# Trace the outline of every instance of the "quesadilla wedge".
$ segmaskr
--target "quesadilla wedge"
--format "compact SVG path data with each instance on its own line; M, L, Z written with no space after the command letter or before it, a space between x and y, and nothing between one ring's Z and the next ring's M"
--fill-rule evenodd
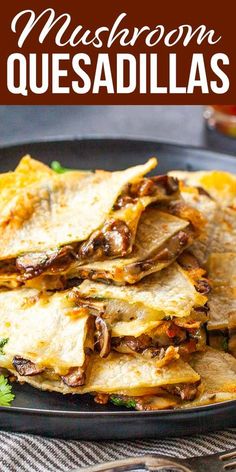
M54 293L46 292L42 293L34 289L21 288L14 290L0 292L0 339L5 341L0 354L0 367L15 371L21 376L32 376L42 373L48 373L60 376L65 383L71 384L73 373L75 383L82 385L84 380L85 370L89 355L93 348L93 329L88 315L71 301L68 291Z
M195 236L195 231L191 224L186 220L174 216L166 212L161 211L157 208L153 207L149 207L143 213L140 220L132 253L127 257L103 261L99 261L83 265L76 263L72 263L66 274L66 278L79 278L113 282L117 284L132 284L137 282L145 276L162 269L173 262L180 254L183 250L191 244Z
M209 275L212 285L212 290L209 296L209 319L208 323L209 337L209 342L211 346L221 350L225 350L230 352L236 356L236 253L226 253L214 253L210 256L209 263Z
M101 394L108 398L112 395L127 395L142 396L148 393L160 392L165 398L162 403L171 401L172 406L178 401L179 392L185 392L189 389L196 394L199 377L187 363L180 359L179 355L171 356L168 361L164 363L157 357L145 358L134 354L123 354L116 352L111 352L104 360L99 354L93 353L94 347L94 317L89 316L84 308L77 305L69 290L55 293L43 292L33 289L21 288L14 290L0 292L0 331L1 339L0 367L6 369L17 379L21 382L26 382L37 388L64 393L91 393L96 395L96 401L101 401Z
M186 408L215 403L230 400L236 400L236 359L231 355L208 347L205 352L193 353L190 364L195 371L200 375L201 379L201 385L200 385L195 399L191 402L185 402L182 407Z
M12 188L7 202L7 188L5 188L5 198L6 204L0 220L1 229L4 230L0 254L1 260L13 258L25 253L51 250L71 243L85 241L98 229L105 224L113 212L113 207L127 185L141 180L144 175L155 167L157 162L152 158L146 165L128 169L124 171L114 172L97 171L96 173L81 174L81 172L73 171L60 175L50 171L40 172L40 178L32 177L32 181L24 183L17 189L16 195L12 195ZM128 218L133 223L132 210L138 211L136 202L131 206ZM122 220L121 210L119 207L117 220ZM16 169L15 173L17 178L20 171ZM31 172L34 176L33 168L38 166L31 166ZM125 207L125 219L128 211Z
M222 207L227 207L236 205L236 175L227 172L214 170L216 171L200 171L196 172L174 171L169 172L168 175L172 176L177 178L185 184L191 187L196 187L202 189L214 199L219 202Z
M231 174L219 171L205 172L190 172L174 171L169 174L180 178L180 183L181 195L187 203L200 211L204 217L206 222L205 227L198 238L194 242L191 249L195 256L200 260L202 264L206 264L211 253L230 252L234 252L236 241L236 175Z
M179 400L183 392L191 391L192 397L196 396L200 378L198 374L185 362L180 359L173 362L164 368L158 367L157 363L155 359L144 360L143 358L132 355L125 355L117 353L111 353L107 359L102 359L97 355L91 355L86 374L86 382L84 386L78 387L72 387L64 383L59 376L53 376L48 373L39 373L33 376L21 376L18 372L13 369L10 370L20 382L25 382L39 389L57 392L65 394L71 393L78 394L90 393L94 395L96 403L105 403L111 399L113 401L118 398L127 396L132 397L132 402L131 407L136 407L147 394L158 395L163 397L159 402L159 407L173 407Z
M112 172L101 171L91 172L70 171L63 174L57 174L46 166L25 156L14 173L0 175L0 193L2 193L4 203L0 220L1 237L0 254L0 282L6 286L15 286L25 280L36 277L43 273L61 273L74 261L85 262L123 257L129 254L132 250L140 217L147 206L154 202L178 198L179 193L177 181L171 177L161 176L147 178L143 176L157 165L156 159L151 159L145 164L122 171ZM4 186L4 182L12 179L12 184Z
M111 348L123 352L137 352L145 356L158 356L168 361L170 356L175 358L178 349L167 350L169 346L181 346L182 350L187 352L195 350L205 342L205 335L201 328L207 319L207 311L206 307L207 295L199 292L209 291L205 279L201 277L203 272L195 271L195 280L192 273L182 269L179 264L173 263L170 267L147 277L135 285L129 286L115 286L86 280L78 287L73 289L71 293L79 305L87 309L89 313L101 320L106 337L105 342L101 332L98 328L98 344L102 353L107 355Z

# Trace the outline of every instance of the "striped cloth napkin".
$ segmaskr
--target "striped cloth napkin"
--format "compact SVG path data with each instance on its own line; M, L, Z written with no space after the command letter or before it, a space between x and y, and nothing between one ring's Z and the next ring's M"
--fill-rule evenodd
M227 431L192 437L166 439L160 440L150 440L95 442L51 439L37 436L3 432L0 433L0 472L64 472L71 469L126 457L147 454L157 453L175 456L180 458L185 457L197 456L229 450L236 447L236 429Z

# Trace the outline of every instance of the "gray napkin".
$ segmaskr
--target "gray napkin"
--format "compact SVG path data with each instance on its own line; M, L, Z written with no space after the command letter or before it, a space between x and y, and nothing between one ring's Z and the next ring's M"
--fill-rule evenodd
M3 432L0 432L0 472L64 472L71 468L96 464L102 462L118 459L130 456L157 453L175 456L180 458L219 452L236 447L236 429L227 431L192 437L176 438L169 438L161 440L110 441L104 442L88 442L84 441L51 439L37 436Z

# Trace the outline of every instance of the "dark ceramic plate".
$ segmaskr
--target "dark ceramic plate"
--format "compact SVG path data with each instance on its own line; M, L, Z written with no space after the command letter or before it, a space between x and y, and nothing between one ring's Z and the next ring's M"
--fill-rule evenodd
M65 396L58 394L38 391L28 386L13 385L16 397L11 408L0 408L0 429L58 437L93 440L110 439L128 439L188 435L232 427L236 427L236 401L233 401L181 411L138 412L116 407L109 405L104 406L96 405L89 396ZM147 141L107 139L88 139L84 140L75 140L22 144L0 149L0 171L12 170L24 154L29 153L34 157L48 163L54 160L58 160L63 164L72 168L89 169L97 168L110 169L118 169L144 162L149 157L154 155L159 157L159 167L158 172L162 173L172 169L182 169L193 170L214 168L236 172L236 158L200 149Z

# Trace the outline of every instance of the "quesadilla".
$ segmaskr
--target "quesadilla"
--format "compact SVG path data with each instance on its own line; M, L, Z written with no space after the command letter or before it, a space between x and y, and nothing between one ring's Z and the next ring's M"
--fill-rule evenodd
M210 256L209 263L209 277L211 280L212 290L209 296L209 319L208 323L209 337L209 341L211 346L221 350L225 350L230 352L236 356L236 253L226 253L214 253Z
M167 363L170 358L177 358L180 346L183 353L187 353L203 347L205 340L205 333L201 328L207 319L207 296L203 292L208 292L207 281L202 277L202 273L196 271L194 280L188 271L183 270L178 264L173 263L170 267L149 276L133 286L122 286L108 285L99 282L85 281L78 287L73 289L72 294L78 304L87 309L89 313L102 320L103 326L106 331L106 344L99 335L98 343L101 351L107 355L111 349L124 353L136 352L146 357L157 356ZM176 349L167 350L171 346L176 346Z
M79 171L71 171L58 175L46 166L26 156L14 172L0 175L0 192L3 204L0 221L1 236L0 259L0 284L9 287L14 287L26 280L39 276L44 273L61 274L74 262L84 264L89 262L123 257L131 253L135 241L138 224L144 210L151 203L170 200L179 196L178 183L172 177L160 176L147 178L143 176L157 165L156 159L151 159L145 164L122 171L112 172L100 171L84 173Z
M219 202L222 207L227 207L236 205L236 175L227 172L214 170L216 171L200 171L196 172L176 171L171 171L168 175L175 177L182 181L186 185L191 187L195 187L199 188L204 191L214 199Z
M205 228L198 239L193 243L192 252L205 264L209 256L213 252L234 252L236 240L236 175L221 171L203 172L191 172L173 171L168 174L180 178L180 184L181 194L187 203L200 211L203 215L206 221Z
M93 347L93 332L88 315L70 301L68 292L51 293L47 292L42 293L34 289L21 288L14 290L0 292L0 339L6 341L0 355L0 366L9 370L15 369L21 375L30 376L45 372L52 372L61 376L67 376L73 368L81 371L86 362L86 358Z
M167 388L173 385L182 386L199 383L199 377L187 363L177 357L163 366L156 357L146 359L141 356L122 354L115 352L111 352L106 359L102 359L98 354L94 353L94 317L89 317L86 310L75 302L69 291L54 293L46 292L42 293L34 289L21 288L14 290L0 292L0 324L1 342L0 367L6 369L20 381L30 383L38 388L65 393L86 393L107 394L129 392L133 395L135 391L139 394L142 389Z
M78 394L90 393L94 395L95 399L98 403L106 403L109 399L113 400L126 396L132 397L134 407L148 394L158 394L163 397L162 404L169 405L169 407L178 402L181 395L188 391L192 391L192 398L197 395L197 390L200 379L199 375L185 362L180 359L163 368L159 368L155 359L144 360L143 358L130 355L124 355L117 353L111 353L107 359L102 359L96 355L91 355L86 374L86 382L84 386L71 387L64 382L59 376L40 373L33 376L23 376L13 369L10 370L20 382L26 382L36 388L44 390L53 391L65 394L71 393ZM171 391L172 395L168 393Z
M31 167L32 181L26 178L26 184L22 182L15 194L10 190L8 200L8 187L4 188L5 207L1 214L0 225L3 232L0 253L0 260L13 258L25 253L45 251L50 251L59 247L77 242L87 241L92 234L114 217L114 206L127 185L136 183L140 183L144 174L153 169L157 163L155 159L151 159L146 165L140 166L117 172L98 171L94 173L83 174L77 171L67 172L63 175L50 171L43 172L40 165L39 177L34 179L34 174L38 175L37 164ZM129 209L121 207L116 210L117 221L128 221L127 227L131 223L131 230L135 229L136 223L133 214L133 210L136 215L136 220L140 216L142 203L142 196L132 203ZM23 174L22 166L27 165L30 158L25 158L25 162L21 163L20 168ZM18 179L19 168L15 170L16 180ZM122 213L123 209L125 214L122 220ZM144 194L144 203L147 196Z
M88 264L82 265L76 262L71 265L66 274L66 278L88 278L94 280L102 280L119 284L132 284L137 282L145 276L158 271L170 264L179 256L182 251L192 243L196 233L190 222L174 216L155 207L150 207L145 210L141 216L132 253L128 256L111 260L93 262Z
M219 402L236 399L236 359L231 355L208 347L205 352L201 352L193 354L190 363L191 367L201 376L201 384L199 387L198 392L195 398L192 402L185 402L182 406L185 408L194 407L202 405L206 405Z

